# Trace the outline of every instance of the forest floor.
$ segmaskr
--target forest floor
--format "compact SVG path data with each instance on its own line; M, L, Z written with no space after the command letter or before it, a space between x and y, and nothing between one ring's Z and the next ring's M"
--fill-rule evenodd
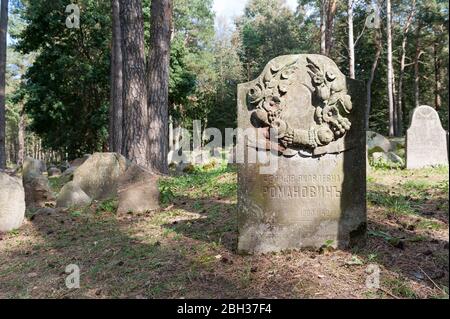
M368 176L368 239L365 248L341 251L292 251L254 256L243 256L235 254L237 239L236 210L236 172L224 166L211 171L198 170L191 174L169 177L161 182L163 209L152 213L118 215L114 213L116 202L112 200L92 204L88 209L59 211L50 216L28 215L24 226L20 229L0 236L0 298L448 298L449 264L448 168L438 168L410 171L404 170L372 169ZM65 284L66 276L65 269L70 263L80 266L80 289L68 289ZM380 273L380 288L367 288L366 281L378 266ZM52 179L52 185L58 188L58 180Z

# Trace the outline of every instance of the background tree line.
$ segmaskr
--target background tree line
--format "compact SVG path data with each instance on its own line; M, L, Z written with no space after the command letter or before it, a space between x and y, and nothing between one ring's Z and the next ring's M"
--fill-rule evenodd
M249 0L243 14L230 25L224 18L215 18L211 0L174 0L170 9L167 0L98 1L94 0L73 0L81 9L80 29L65 27L67 0L17 0L9 2L9 42L6 69L6 131L3 154L12 162L20 162L26 145L37 141L44 151L71 159L86 153L109 150L118 151L136 161L162 172L166 171L167 135L169 118L175 126L191 127L194 119L201 119L204 127L236 127L236 84L256 78L269 60L282 54L321 53L331 57L345 74L365 82L368 90L369 129L388 135L404 135L411 111L418 104L428 104L438 109L444 128L448 128L448 2L441 0L299 0L295 12L288 8L283 0ZM168 88L159 80L167 77ZM168 74L160 67L168 63Z

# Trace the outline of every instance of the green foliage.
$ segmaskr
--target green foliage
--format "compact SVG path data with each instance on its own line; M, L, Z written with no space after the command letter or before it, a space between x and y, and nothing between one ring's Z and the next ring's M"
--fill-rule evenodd
M20 32L16 49L25 54L38 51L35 61L26 72L23 93L27 113L31 118L31 129L43 139L44 146L57 150L68 152L71 159L82 154L101 149L107 138L107 117L109 94L109 52L111 24L108 3L103 1L79 0L81 19L80 29L66 27L65 22L67 15L65 11L67 3L61 0L49 1L36 0L38 1L25 1L20 13L27 26Z
M410 201L405 196L388 194L383 192L372 191L368 191L367 195L367 199L370 203L384 207L388 209L388 212L395 214L404 215L414 214L415 212L411 205Z
M65 26L67 0L13 0L11 4L10 24L9 29L13 44L8 53L7 132L8 144L16 145L18 123L24 105L29 119L29 129L43 139L44 148L70 154L70 158L105 149L108 123L111 29L110 1L76 0L81 10L81 29L70 29ZM234 30L221 19L216 20L216 31L214 25L213 0L175 0L174 5L174 32L171 48L169 91L170 113L175 124L190 129L194 119L202 119L203 127L216 127L223 131L227 127L236 127L236 84L254 79L270 59L283 54L320 53L320 0L299 0L296 11L289 10L284 0L252 0L247 3L243 15L234 21ZM393 20L393 48L400 48L394 51L394 64L397 89L402 37L407 36L406 50L407 64L403 84L403 128L407 128L414 105L414 69L412 64L418 39L421 44L422 53L419 64L420 82L420 103L433 105L438 92L442 101L438 111L444 127L448 127L448 81L445 71L448 67L448 3L443 0L417 0L417 12L407 33L403 29L412 8L410 1L401 0L392 2ZM365 27L369 0L355 0L354 5L354 33L357 40L355 51L357 80L367 82L376 51L376 35L381 32L382 50L372 87L372 108L370 116L370 129L386 135L388 130L385 10L381 11L381 30ZM346 1L339 1L334 21L333 44L330 56L344 73L348 73L347 26ZM146 53L150 51L150 0L143 0ZM386 163L373 163L376 168L400 168ZM435 89L436 76L440 77L441 89ZM415 30L421 24L420 38L416 39Z
M195 166L195 170L191 173L165 179L161 179L159 183L159 188L161 192L161 198L164 198L163 203L169 203L175 198L184 196L185 192L190 192L190 197L195 199L208 198L216 196L223 198L232 196L236 196L237 186L236 181L230 177L232 171L227 166L225 162L221 166L211 170L203 170L200 166Z
M117 210L118 204L118 200L114 198L113 198L102 201L100 204L97 208L96 211L97 213L102 212L115 213Z

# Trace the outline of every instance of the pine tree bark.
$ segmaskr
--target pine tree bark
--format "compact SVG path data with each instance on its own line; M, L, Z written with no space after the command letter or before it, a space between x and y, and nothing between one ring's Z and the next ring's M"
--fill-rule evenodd
M420 105L420 86L419 88L420 74L419 67L420 57L422 53L420 40L421 28L422 27L420 22L419 20L416 30L415 34L416 40L416 44L414 62L414 99L415 107L421 106Z
M403 37L401 47L401 51L400 66L398 83L397 102L397 114L398 126L397 131L398 135L403 135L403 127L404 115L403 117L404 112L403 107L404 109L403 102L403 85L404 73L406 65L405 61L406 59L406 49L408 37L408 33L413 19L415 14L415 5L416 1L413 0L412 5L412 10L403 28Z
M320 52L322 55L326 55L326 16L327 0L321 0L320 13Z
M6 114L6 98L5 93L6 79L5 81L6 73L7 36L8 16L8 0L1 0L0 17L0 169L6 168Z
M169 73L170 51L172 16L172 0L152 0L151 9L151 22L150 55L148 61L148 110L150 122L149 126L150 142L149 140L148 158L151 170L158 173L164 174L168 174L168 163L167 158L169 149L168 146L169 141L168 134L168 95Z
M320 9L320 17L321 15L320 24L321 46L321 54L329 56L333 45L333 38L334 18L336 13L337 7L337 0L321 0Z
M348 37L349 59L349 77L353 79L355 79L355 56L354 49L353 18L353 0L348 0L347 5L348 5L347 9L348 21Z
M330 57L332 46L333 48L333 40L334 22L334 18L336 13L337 7L337 1L335 0L328 0L327 10L326 13L327 17L326 22L326 55Z
M435 81L434 85L435 105L435 109L438 110L440 109L442 105L440 92L442 87L441 80L441 76L440 72L441 66L441 61L439 57L439 45L436 40L433 44L433 51L434 65Z
M122 33L123 78L123 120L124 128L123 133L124 151L124 155L133 162L148 168L146 156L148 148L148 123L147 100L145 63L144 38L144 27L141 0L120 0L120 25Z
M109 121L109 151L116 152L123 154L124 149L122 140L123 130L123 74L122 43L122 37L120 23L120 5L119 0L111 0L112 14L112 34L111 57L111 89L110 98Z
M394 107L393 84L393 74L392 51L392 39L391 16L391 0L386 0L386 21L387 43L387 61L388 79L387 83L388 87L388 95L389 117L389 136L394 136L395 132L394 131L394 127L395 123L394 118Z
M23 106L22 107L20 114L19 122L18 127L18 144L17 161L17 165L20 166L22 165L24 160L25 154L25 128L26 130L25 112Z
M375 37L376 49L375 56L372 64L369 78L367 84L367 88L366 92L367 96L366 102L367 101L366 127L367 130L369 127L369 121L371 109L371 90L373 81L375 76L375 72L377 68L381 54L382 50L381 33L379 29L376 29Z

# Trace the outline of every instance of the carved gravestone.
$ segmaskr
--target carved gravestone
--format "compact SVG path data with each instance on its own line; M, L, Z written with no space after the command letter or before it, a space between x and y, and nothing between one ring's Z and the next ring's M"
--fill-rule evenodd
M278 57L270 61L257 80L238 85L238 143L236 153L238 164L238 218L239 232L238 251L242 253L261 253L286 249L309 247L316 248L327 245L341 248L364 242L366 227L366 157L364 120L365 116L365 88L362 83L345 77L331 59L320 55L288 55Z
M411 169L437 165L448 165L448 154L447 135L445 130L443 129L437 112L430 106L423 105L414 109L410 127L407 131L406 140L406 165L408 169Z

